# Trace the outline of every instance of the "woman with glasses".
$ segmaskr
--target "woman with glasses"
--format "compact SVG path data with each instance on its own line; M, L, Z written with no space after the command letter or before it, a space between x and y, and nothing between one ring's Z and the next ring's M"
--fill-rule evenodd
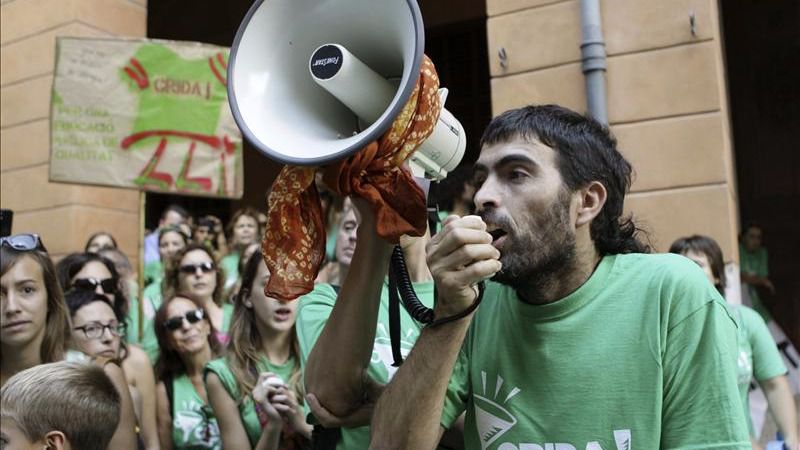
M226 344L233 310L233 306L223 302L223 275L216 263L209 249L201 244L190 244L175 255L167 270L164 282L164 292L165 298L174 296L179 292L187 293L200 301L216 333L217 338L221 343Z
M33 234L20 234L12 236L0 238L0 349L2 353L0 360L0 385L4 384L13 375L23 370L42 364L64 360L68 355L68 350L71 340L71 329L69 313L55 268L38 236ZM123 371L115 363L103 364L103 369L115 385L120 396L121 404L120 421L109 448L120 449L132 449L136 448L135 419L131 398L128 392Z
M125 322L128 310L128 301L113 262L106 258L94 253L79 253L69 255L58 263L59 277L65 292L82 291L104 296L107 300L118 321ZM117 352L116 359L120 360L133 399L140 430L140 436L147 450L159 448L155 414L155 380L150 359L142 349L136 346L124 347L124 339L115 339L114 344ZM73 329L73 338L77 332ZM90 356L102 356L94 354Z
M113 306L105 295L88 290L74 289L65 294L65 299L70 311L72 322L72 343L78 350L92 357L101 357L114 360L123 360L128 350L124 344L125 324L118 319L118 314L114 311ZM135 386L130 388L132 398L137 399L138 391Z
M264 287L270 276L261 254L255 253L250 257L243 272L242 287L236 298L227 358L211 361L204 372L210 403L218 419L223 447L234 449L293 449L309 447L311 428L305 421L299 351L294 325L297 301L284 302L264 296Z
M202 379L202 371L207 362L218 355L221 348L201 301L193 299L189 295L184 294L169 298L156 313L156 335L161 349L156 366L159 381L157 386L158 404L157 416L161 448L165 450L200 449L220 449L219 429L212 410L208 406L207 395Z

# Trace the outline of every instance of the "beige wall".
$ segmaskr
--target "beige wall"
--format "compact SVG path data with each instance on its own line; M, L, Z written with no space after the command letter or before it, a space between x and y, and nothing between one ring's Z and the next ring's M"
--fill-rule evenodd
M739 259L735 241L737 218L732 156L717 6L714 0L601 0L602 23L608 57L607 86L609 120L621 150L632 163L636 173L627 207L649 231L658 251L665 251L675 238L692 233L709 234L719 242L728 260ZM586 111L584 80L580 62L580 5L578 0L487 0L489 47L493 114L531 103L558 103L581 112ZM498 51L504 47L509 58L507 68L501 67ZM696 36L691 34L689 12L695 12Z
M116 237L123 251L136 263L139 222L139 197L136 191L49 182L49 111L54 65L56 36L146 36L147 0L3 0L0 9L0 182L0 205L14 210L14 232L35 232L42 235L47 248L55 258L82 249L87 237L95 231L108 230Z

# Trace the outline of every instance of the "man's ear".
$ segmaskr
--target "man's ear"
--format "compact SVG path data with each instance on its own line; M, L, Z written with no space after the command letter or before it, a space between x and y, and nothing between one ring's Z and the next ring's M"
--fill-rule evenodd
M601 211L607 199L607 192L605 187L598 181L592 181L586 186L578 190L578 205L576 223L576 228L590 223Z
M57 431L50 431L45 435L44 440L47 450L68 450L71 448L63 432Z

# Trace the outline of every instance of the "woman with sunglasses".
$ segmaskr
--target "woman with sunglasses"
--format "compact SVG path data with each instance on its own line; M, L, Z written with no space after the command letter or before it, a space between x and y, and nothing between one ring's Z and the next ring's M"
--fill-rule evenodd
M176 254L167 269L164 285L164 294L165 298L174 296L179 292L187 293L200 301L216 333L217 339L225 345L228 340L228 332L233 311L233 305L222 302L223 282L223 274L215 262L210 250L201 244L190 244Z
M91 253L70 254L58 263L60 280L65 291L80 290L94 293L105 296L119 320L127 317L128 303L117 272L113 262L97 254ZM155 416L155 380L152 370L151 360L141 348L133 345L125 349L123 340L116 339L115 342L117 357L120 361L129 387L135 400L136 414L140 428L140 436L146 449L157 449L159 444Z
M54 266L38 236L34 234L21 234L0 238L0 349L2 353L0 360L0 386L15 374L36 365L64 360L69 355L67 350L71 341L71 328L69 314ZM121 400L120 421L109 448L120 449L132 449L136 448L135 419L131 398L128 392L123 371L115 363L103 364L103 369L115 385Z
M263 290L270 275L261 255L257 252L250 257L243 272L242 287L235 299L234 315L231 327L231 340L226 358L213 361L206 366L205 377L210 403L219 421L222 441L225 448L246 449L292 449L309 447L311 428L305 421L305 413L302 403L302 377L298 345L295 333L295 313L297 302L283 302L265 296Z
M207 396L202 377L203 368L211 359L218 356L221 348L200 300L194 299L189 295L183 294L169 298L156 313L156 335L161 349L156 366L159 381L157 386L158 404L157 416L161 448L165 450L202 449L220 449L219 429L212 410L208 406Z

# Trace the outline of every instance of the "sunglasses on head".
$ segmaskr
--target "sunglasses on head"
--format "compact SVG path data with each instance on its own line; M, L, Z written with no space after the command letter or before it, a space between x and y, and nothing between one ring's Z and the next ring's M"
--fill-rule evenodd
M0 246L7 246L17 251L24 251L39 250L43 252L47 252L39 235L31 233L24 233L0 238Z
M117 285L113 278L102 279L102 280L94 278L81 278L74 280L73 287L82 290L95 291L99 285L105 294L114 294L117 290Z
M171 331L174 331L182 328L184 319L190 324L194 324L198 322L204 318L204 312L201 308L196 310L190 311L182 316L177 316L167 319L164 323L165 328Z
M179 267L179 272L187 274L195 274L199 270L203 273L209 273L215 269L214 263L210 262L202 262L204 263L192 264L184 264Z

